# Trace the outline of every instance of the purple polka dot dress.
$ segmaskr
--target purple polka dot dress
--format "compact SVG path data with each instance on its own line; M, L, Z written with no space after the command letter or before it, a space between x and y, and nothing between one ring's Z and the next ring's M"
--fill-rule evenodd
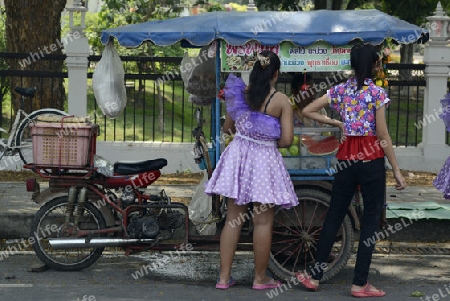
M440 171L437 176L433 181L433 185L440 191L442 192L445 199L450 199L450 158L449 158L445 161L444 165Z
M450 199L450 156L445 162L442 168L435 179L434 178L433 184L438 190L442 192L445 199ZM446 129L446 130L450 132L450 93L445 95L444 99L441 100L441 104L443 108L439 118L443 119Z
M281 135L281 128L279 119L263 113L250 110L244 98L245 83L234 75L230 74L225 85L225 96L228 114L235 122L236 134L233 140L224 150L210 179L206 184L205 193L221 195L234 199L237 205L244 205L254 202L279 205L284 208L289 208L298 205L298 199L295 193L293 185L281 155L277 149L277 141Z

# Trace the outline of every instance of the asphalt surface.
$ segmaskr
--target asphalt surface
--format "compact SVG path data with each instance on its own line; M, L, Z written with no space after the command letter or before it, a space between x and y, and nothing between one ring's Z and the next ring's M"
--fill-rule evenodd
M105 255L91 267L77 272L60 272L49 270L39 273L29 272L29 268L37 261L33 255L15 255L0 261L0 300L37 301L45 300L78 301L84 300L95 301L111 300L115 301L134 300L193 300L197 301L260 300L297 300L330 301L355 300L350 295L354 257L350 259L348 265L335 277L328 282L320 285L318 292L308 292L294 282L284 284L282 290L255 291L251 289L253 278L253 262L251 255L238 252L233 268L233 275L237 284L227 290L217 290L214 285L219 269L219 253L206 253L186 254L169 262L158 269L135 279L133 275L145 265L149 265L155 253L146 252L142 255L125 257L117 255ZM450 256L425 256L397 254L383 255L375 253L370 272L369 281L386 292L386 296L382 298L366 298L370 300L401 301L413 300L417 301L448 300L450 281Z
M327 301L353 300L349 292L352 279L352 272L355 258L353 254L346 267L334 278L322 284L318 292L307 292L294 280L283 285L282 290L273 291L256 291L251 289L253 277L253 254L249 252L238 252L233 265L233 276L238 284L225 291L215 289L214 284L219 271L219 252L187 252L173 258L168 262L151 271L144 271L142 266L147 266L156 261L164 254L154 251L141 253L137 255L124 256L123 252L105 253L92 267L76 272L60 272L49 269L38 273L31 271L31 267L42 265L33 252L19 251L0 258L0 300L75 300L79 301L116 300L215 300L316 300ZM409 300L450 300L450 243L450 235L447 230L450 225L450 220L445 218L436 219L418 218L406 226L405 220L395 214L390 214L389 224L403 223L404 229L391 234L384 240L377 244L369 277L370 282L386 291L387 295L380 300L398 301ZM4 244L14 245L19 243L18 237L28 237L30 220L39 207L31 201L31 193L25 191L25 183L0 183L0 238L7 238ZM392 207L403 205L439 204L446 205L447 201L443 199L442 194L433 187L411 187L399 192L390 187L387 191L387 202ZM164 185L150 187L152 193L164 188L170 197L191 197L197 186ZM423 205L421 210L428 210Z

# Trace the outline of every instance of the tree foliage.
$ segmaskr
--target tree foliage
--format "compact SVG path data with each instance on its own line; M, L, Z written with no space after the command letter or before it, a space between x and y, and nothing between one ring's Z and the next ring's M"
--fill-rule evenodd
M92 33L97 32L97 39L93 39L91 44L95 50L100 52L103 48L99 38L102 31L106 29L132 24L136 24L151 21L160 20L178 17L182 9L178 1L172 0L159 1L151 0L129 0L125 1L115 0L106 0L101 10L98 14L97 22L92 28ZM133 50L129 49L118 48L119 53L124 54L147 55L151 52L153 56L177 56L183 54L179 46L171 47L165 47L151 46L151 51L148 45L144 45Z
M281 11L298 10L307 11L312 10L327 9L327 0L264 0L255 0L256 4L260 10L283 10ZM375 6L378 1L368 0L332 0L330 9L335 10L348 10L358 8L364 6L364 5Z
M403 1L395 0L382 0L382 11L386 13L400 18L401 19L416 25L424 25L426 22L426 17L431 16L435 10L439 1L447 12L450 8L450 0L401 0Z

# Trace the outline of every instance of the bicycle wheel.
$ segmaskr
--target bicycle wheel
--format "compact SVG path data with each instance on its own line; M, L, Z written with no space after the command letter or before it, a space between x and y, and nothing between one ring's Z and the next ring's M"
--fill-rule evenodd
M4 145L1 144L0 145L0 161L1 163L1 159L5 156L6 152L6 149L8 149L4 146L5 144L6 146L7 142L4 138L2 141Z
M295 272L307 270L309 273L314 266L318 241L329 205L330 195L319 190L305 189L297 189L296 193L299 199L299 205L294 208L288 210L282 209L277 210L275 214L271 253L268 267L278 278L285 281L289 281L295 276ZM328 267L324 272L323 281L329 280L339 272L346 265L351 253L354 240L354 234L350 219L347 215L336 235L335 241L328 260Z
M33 154L32 139L29 127L29 125L35 121L38 116L47 115L69 116L69 114L63 111L55 109L43 109L31 113L31 114L20 123L15 139L15 145L18 151L20 158L24 164L33 163Z
M102 254L104 247L94 247L84 248L62 249L55 250L49 245L48 238L55 238L70 237L68 230L76 227L81 230L94 230L106 228L106 223L101 213L90 201L85 201L84 210L81 216L78 220L78 224L74 226L74 222L75 217L71 217L68 223L69 227L64 227L68 202L68 196L54 198L40 208L33 218L30 236L34 238L33 248L38 258L49 267L57 270L68 271L77 271L88 267L95 263ZM75 202L75 207L74 212L76 212L78 206Z

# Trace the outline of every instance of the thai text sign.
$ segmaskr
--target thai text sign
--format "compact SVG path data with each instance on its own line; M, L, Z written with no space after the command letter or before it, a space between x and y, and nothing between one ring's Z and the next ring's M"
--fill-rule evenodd
M281 64L281 72L296 72L305 70L311 72L322 72L333 71L350 70L350 51L352 46L345 45L343 46L333 46L324 42L317 42L309 46L297 46L287 42L284 42L281 46L280 56Z
M272 46L264 46L258 43L254 42L250 42L242 46L233 46L225 43L221 43L221 71L227 72L251 71L254 63L256 59L255 53L259 53L265 50L271 51L277 54L279 54L280 45Z
M242 46L233 46L223 43L221 48L221 70L224 72L235 72L252 70L255 59L254 54L265 50L269 50L279 55L281 62L281 72L300 72L306 70L308 72L314 72L350 70L350 52L351 46L333 46L323 42L317 42L309 46L297 46L289 42L283 42L282 44L274 46L263 46L253 41Z

